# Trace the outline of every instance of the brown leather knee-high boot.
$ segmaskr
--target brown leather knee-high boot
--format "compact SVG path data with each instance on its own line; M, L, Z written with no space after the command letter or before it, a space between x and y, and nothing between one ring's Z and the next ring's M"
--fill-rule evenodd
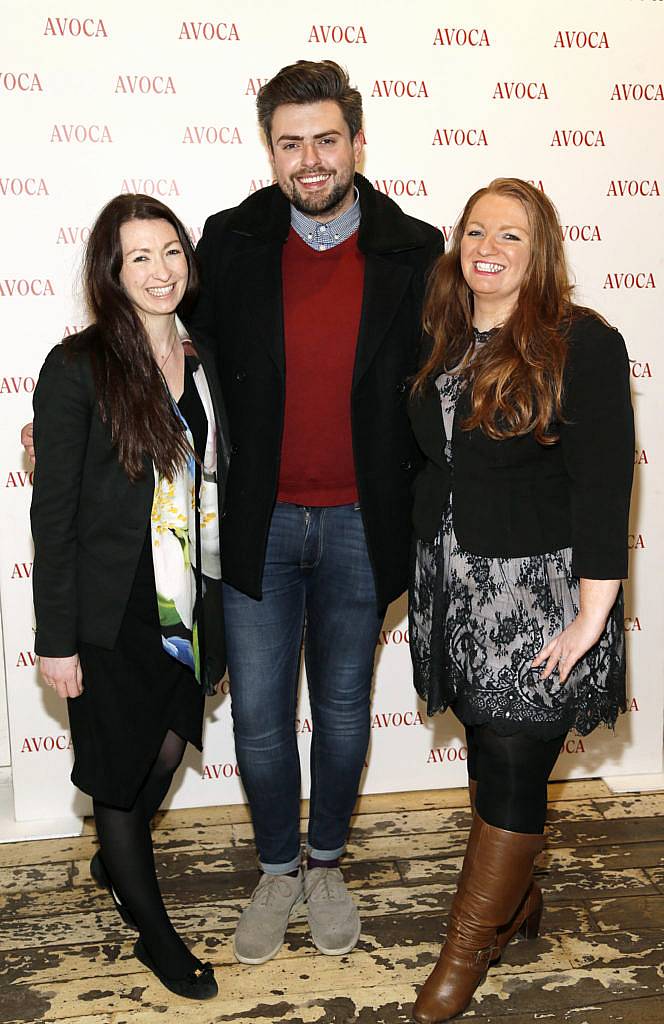
M543 909L543 894L536 880L532 879L520 906L509 924L498 930L497 943L498 954L492 957L491 963L496 963L500 958L504 949L514 936L518 933L527 939L535 939L539 934L540 925Z
M503 950L515 935L519 932L525 939L532 939L538 936L543 907L543 895L538 883L531 877L531 881L522 901L513 918L507 925L499 929L497 937L496 952L491 961L493 964L499 960ZM469 777L468 784L471 811L474 815L478 782Z
M491 961L499 956L498 931L512 922L532 881L533 861L544 845L544 836L510 832L490 826L475 812L458 888L451 908L447 937L436 966L419 993L413 1012L414 1019L422 1024L436 1024L454 1017L466 1008L486 972Z

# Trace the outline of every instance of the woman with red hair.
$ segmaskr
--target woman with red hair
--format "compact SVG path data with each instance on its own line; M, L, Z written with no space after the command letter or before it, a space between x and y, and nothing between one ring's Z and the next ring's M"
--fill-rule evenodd
M490 965L517 931L536 936L542 911L542 893L533 879L533 859L543 849L548 779L570 728L584 736L601 723L612 726L625 706L625 665L622 580L627 574L627 538L634 441L627 355L622 337L596 313L573 304L557 212L548 198L523 180L502 177L469 198L447 251L433 267L423 319L432 346L411 390L411 421L426 462L415 484L416 555L410 595L410 640L416 687L432 714L450 706L466 728L470 787L475 813L441 956L415 1003L414 1018L424 1024L447 1020L464 1010Z

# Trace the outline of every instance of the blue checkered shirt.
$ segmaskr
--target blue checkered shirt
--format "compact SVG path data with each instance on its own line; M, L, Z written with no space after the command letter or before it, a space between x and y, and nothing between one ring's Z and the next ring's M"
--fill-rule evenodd
M358 229L361 215L358 191L355 187L355 203L338 217L324 224L314 220L296 209L291 204L291 226L303 241L313 249L317 251L326 251L342 243L352 236Z

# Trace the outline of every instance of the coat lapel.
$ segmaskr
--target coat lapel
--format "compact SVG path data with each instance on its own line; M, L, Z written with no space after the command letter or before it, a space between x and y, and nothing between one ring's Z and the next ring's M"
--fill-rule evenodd
M369 367L385 336L396 314L400 304L409 286L413 273L410 267L396 263L377 254L369 253L366 257L363 300L353 379L353 386L355 387Z
M235 209L229 218L226 228L246 240L233 259L228 278L223 282L233 301L241 303L233 329L243 338L250 338L252 342L265 351L274 363L283 379L285 372L282 274L282 253L290 228L290 206L288 200L275 184L249 197Z
M445 465L444 451L447 439L444 424L440 396L435 382L431 380L420 397L412 400L411 415L417 438L424 452L431 460L439 465Z
M201 363L205 372L214 411L217 427L218 474L220 484L225 485L230 458L230 447L228 422L216 368L213 357L204 344L202 337L197 334L191 339L195 342L194 350L196 356Z
M279 241L264 241L260 240L235 259L233 278L237 279L237 285L230 283L230 294L239 296L238 301L244 304L240 314L242 336L249 337L268 354L283 377L285 370L283 313L282 262L283 243ZM254 288L247 289L246 280L255 281Z

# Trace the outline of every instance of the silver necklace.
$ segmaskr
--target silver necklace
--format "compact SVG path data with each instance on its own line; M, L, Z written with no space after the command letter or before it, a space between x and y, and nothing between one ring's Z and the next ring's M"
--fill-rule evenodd
M167 355L159 365L160 370L162 370L168 361L174 349L176 341L178 340L178 335L176 334Z

